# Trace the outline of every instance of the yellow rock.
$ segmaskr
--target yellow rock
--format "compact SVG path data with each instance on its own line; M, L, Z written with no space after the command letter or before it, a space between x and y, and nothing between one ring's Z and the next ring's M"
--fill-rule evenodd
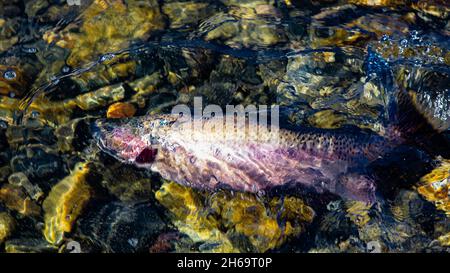
M14 111L19 108L18 107L19 101L20 100L11 98L4 96L0 96L0 113L1 119L5 121L10 124L12 124L14 120Z
M250 7L230 7L229 12L230 15L235 16L239 18L246 19L255 19L257 18L257 14L255 9Z
M269 203L271 215L276 215L280 212L280 217L285 223L285 228L284 232L285 236L296 236L303 232L304 225L312 222L315 216L315 213L313 209L305 204L301 199L294 197L285 197L282 204L278 197L272 199ZM285 237L279 241L279 246L285 241ZM283 209L280 211L280 204Z
M0 201L4 203L6 207L10 209L18 212L26 216L38 216L40 213L40 207L28 196L24 192L21 187L15 186L9 184L5 184L0 190Z
M390 6L405 5L407 1L405 0L347 0L348 3L352 4L370 6Z
M68 101L56 102L52 102L42 96L33 100L27 109L26 113L24 113L24 119L28 118L30 114L34 112L39 113L37 119L51 126L55 126L59 124L67 122L72 118L70 118L73 108L77 105L72 102ZM22 104L20 99L13 98L2 96L0 96L0 118L11 124L12 124L14 120L14 112L24 110L26 104Z
M39 238L20 238L18 239L11 239L6 241L4 247L6 253L57 253L57 247L49 244L43 240Z
M340 114L333 110L324 110L314 114L308 118L310 124L316 127L322 128L326 128L330 129L337 128L341 127L346 121L346 119L344 115Z
M74 100L74 102L77 106L83 110L91 110L102 107L114 102L124 99L125 95L125 90L121 83L116 85L106 86L99 89L93 92L88 93L77 96Z
M9 95L20 96L24 94L27 90L31 81L26 75L19 67L15 66L10 66L0 65L0 95ZM10 79L7 79L3 76L5 72L7 72L10 71L14 74L14 77Z
M69 47L73 49L68 60L69 65L75 66L87 60L91 60L98 55L119 50L128 46L130 39L137 38L142 38L152 30L162 29L165 24L156 1L152 1L146 5L140 5L138 1L127 1L127 5L121 1L95 1L83 12L83 23L79 34L72 34L69 39Z
M443 159L439 167L438 167L431 172L420 179L420 184L417 190L425 199L429 201L434 203L438 209L443 210L447 216L450 216L450 199L449 195L450 181L450 160L445 160Z
M166 208L174 214L174 223L180 231L186 234L195 242L200 242L205 241L217 243L217 246L210 251L212 252L239 252L239 250L235 248L225 235L219 228L219 222L214 218L205 214L199 200L200 196L191 189L180 185L174 182L165 182L155 195L157 200Z
M129 85L136 93L131 96L130 101L136 105L140 108L143 108L148 102L148 96L156 90L158 85L162 82L162 78L161 73L155 72L154 74L148 75L129 83Z
M443 246L450 246L450 233L446 233L448 234L443 235L438 238L439 243Z
M211 13L212 9L208 10L209 3L197 3L193 1L187 2L172 2L164 4L162 9L165 14L169 17L170 21L170 28L177 28L185 26L187 24L196 23L203 18L207 17Z
M347 217L349 217L351 221L357 225L357 226L361 227L365 225L370 221L369 210L371 206L363 202L357 201L352 201L347 204L348 208L347 209Z
M169 82L173 85L175 85L180 82L180 76L175 73L171 71L169 71L168 75L167 79L168 77Z
M295 197L285 197L283 201L283 208L284 208L281 212L281 217L290 221L297 221L308 222L308 223L312 222L315 215L315 212L300 199ZM274 209L278 207L279 198L275 198L271 200L270 205L273 213L275 213Z
M277 198L271 199L267 207L263 201L252 194L238 192L233 195L227 192L220 192L212 197L210 201L212 207L221 217L221 221L224 226L228 228L228 233L232 230L247 237L256 250L260 252L264 252L279 246L284 243L287 237L293 235L297 235L302 231L300 223L311 222L314 215L312 209L308 207L300 200L293 197L286 197L282 202ZM281 219L284 224L284 227L278 223L277 215L280 213L280 208L284 208L281 211Z
M336 62L335 61L335 52L323 52L322 54L325 62L330 63Z
M9 214L5 212L1 212L0 215L0 244L4 242L4 240L8 238L12 233L15 227L15 222L14 218L9 215Z
M220 1L228 7L234 7L232 6L243 7L254 8L260 5L269 5L273 6L275 1L271 0L222 0Z
M253 247L254 251L263 252L278 247L291 236L295 236L301 233L305 224L312 222L314 215L314 211L299 199L294 197L287 197L282 200L275 198L271 199L267 204L253 194L238 192L234 194L226 191L218 191L208 197L206 193L200 194L189 188L172 182L164 184L156 193L157 200L174 214L175 222L180 231L187 234L196 242L203 241L213 243L218 243L218 247L211 251L216 252L234 252L249 251L245 249L241 249L233 245L231 241L232 235L237 234L245 236ZM208 201L202 202L203 198ZM281 219L277 219L280 214Z
M107 111L107 118L121 118L132 117L136 113L136 109L133 105L133 104L128 103L118 102L109 106L109 107Z
M406 35L410 30L408 20L406 17L398 15L372 14L367 14L340 26L329 26L323 23L322 19L327 17L331 14L339 15L339 8L329 8L314 16L315 19L310 27L310 36L313 48L318 48L326 46L339 46L352 45L361 46L373 39L378 40L384 35ZM372 35L372 33L377 35Z
M398 15L374 14L368 14L357 19L351 22L346 24L346 27L351 28L358 28L376 34L376 39L379 40L384 35L398 35L403 36L407 34L410 30L410 25L405 17Z
M59 244L62 240L65 232L71 232L73 224L91 197L91 189L86 180L86 176L90 172L87 163L79 163L70 175L65 178L52 188L47 198L44 200L43 207L45 213L44 218L45 223L44 236L49 243L55 244Z
M345 27L340 28L336 27L326 27L314 24L311 24L310 31L311 47L318 48L328 46L340 46L351 45L355 44L359 41L363 40L367 40L371 37L366 33L357 29L349 29ZM329 36L323 38L316 34L319 31L324 31L327 29Z
M216 194L211 198L211 207L219 214L224 225L229 230L233 230L248 237L251 243L258 251L263 252L278 245L278 243L282 238L282 229L278 224L277 219L269 216L263 203L255 198L253 195L242 193L236 193L235 197L223 192L220 193Z
M235 47L264 46L270 46L286 40L283 30L277 26L272 24L261 16L258 16L257 11L250 8L242 7L237 7L231 10L235 18L243 18L240 20L229 20L228 17L222 18L223 14L218 14L208 19L213 24L218 24L218 26L210 30L205 37L206 40L217 40L215 39L226 40L225 44Z
M125 99L125 90L121 84L117 84L113 85L108 85L91 92L82 94L74 98L67 99L62 101L51 101L43 95L37 96L31 103L27 109L24 117L28 117L31 113L35 112L39 113L37 119L53 127L69 122L72 118L72 113L77 107L83 110L91 110L100 108L119 101ZM13 123L15 111L24 110L26 104L24 104L18 99L2 96L0 96L0 118L9 123Z
M70 54L67 60L67 64L73 67L78 67L88 62L95 61L103 54L114 52L127 47L135 40L145 40L150 36L152 31L163 29L165 25L164 15L161 14L157 0L145 1L126 1L116 0L112 1L100 0L96 0L85 9L80 17L82 24L76 33L72 30L79 27L73 24L69 24L65 29L56 32L53 30L47 32L43 35L43 39L49 43L54 43L60 47L70 49ZM104 84L110 83L114 79L134 73L136 63L131 60L122 60L122 63L115 64L110 61L108 67L101 66L92 71L84 73L79 77L73 78L79 85L84 86L88 89L86 82L95 81Z
M56 131L55 129L55 134L57 138L57 146L59 151L64 152L71 152L75 150L74 143L77 137L76 133L77 129L77 128L80 123L84 118L77 118L68 122L57 127Z
M444 19L448 18L450 14L450 5L448 1L449 0L419 0L417 1L412 1L412 8L424 12L424 13Z

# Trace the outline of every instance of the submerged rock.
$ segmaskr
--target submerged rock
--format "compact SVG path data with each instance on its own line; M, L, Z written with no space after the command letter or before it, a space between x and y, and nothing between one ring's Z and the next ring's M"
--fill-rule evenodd
M0 64L0 95L4 95L14 97L23 95L30 86L31 81L22 68L15 66L6 66Z
M107 118L121 118L132 117L136 113L136 109L133 104L127 103L118 102L109 106L109 107L107 111Z
M128 1L125 3L122 1L116 1L110 4L103 1L94 1L83 13L83 23L79 33L75 34L68 32L70 28L67 29L67 33L63 32L65 36L65 40L61 40L56 44L65 47L71 48L71 54L68 60L69 65L74 66L87 59L92 60L99 54L103 54L109 52L113 52L125 47L129 43L130 39L142 38L150 32L164 27L164 22L163 17L160 13L157 1L151 1L145 4L138 1Z
M443 246L450 247L450 232L446 234L439 237L438 239L439 243Z
M267 205L253 194L243 193L238 192L234 194L223 191L216 192L210 196L195 192L191 189L172 182L164 184L156 194L156 199L173 213L174 223L182 233L186 233L193 241L203 245L200 250L206 252L250 252L254 251L263 252L278 247L290 237L299 235L304 230L304 226L312 221L315 212L301 200L294 197L287 197L281 200L277 198L270 199Z
M38 98L33 100L28 110L25 114L25 120L34 113L38 113L37 121L38 120L45 124L52 125L67 122L70 118L71 112L72 114L72 109L65 104L60 102L56 103L51 102L45 98ZM1 119L6 121L10 124L14 124L17 116L17 112L20 108L21 101L19 99L1 96L0 97L0 111ZM28 130L32 130L32 128L28 128Z
M356 202L350 202L347 209L347 217L355 224L360 227L366 225L370 220L369 212L370 206L362 202L354 201Z
M419 185L417 190L423 197L429 201L434 203L438 209L444 211L450 218L450 160L443 160L439 166L430 173L421 178Z
M54 43L60 47L69 49L70 53L66 63L73 67L77 67L87 62L96 60L110 62L110 67L101 67L93 71L82 73L81 78L73 79L79 84L82 89L87 90L93 85L100 86L111 83L115 79L134 74L136 63L132 60L121 63L113 64L113 60L109 58L102 58L103 54L115 52L127 47L135 40L146 40L153 31L164 29L165 25L164 15L160 11L158 2L153 0L145 3L141 1L114 1L110 3L105 1L94 1L81 13L82 24L77 32L73 32L74 25L70 24L65 28L60 31L50 30L44 34L43 39L50 43Z
M317 232L314 238L314 244L312 248L307 251L310 252L318 252L320 253L325 252L329 253L336 252L365 252L361 241L357 239L358 235L358 228L347 215L344 209L340 208L340 207L325 213L321 218L317 228Z
M62 242L65 233L71 233L73 224L80 215L91 197L91 190L86 177L90 171L87 163L80 163L75 168L70 175L66 177L56 185L53 188L43 203L45 227L43 232L46 239L49 243L57 245Z
M14 157L13 156L10 162L11 168L13 172L22 172L27 175L28 179L37 178L46 178L52 181L52 179L60 177L66 173L63 164L62 160L53 149L45 146L36 144L36 145L21 146Z
M315 214L311 208L304 204L302 200L294 197L274 198L269 201L268 205L265 205L262 200L258 200L254 195L239 193L234 195L224 192L220 192L207 199L214 212L218 214L221 222L227 229L227 234L231 239L237 235L244 235L256 251L263 252L278 247L290 237L295 237L304 231L304 227L313 220Z
M450 126L450 93L448 88L450 85L450 74L440 70L438 62L434 64L431 64L431 67L421 67L420 65L416 67L412 67L405 65L396 71L397 81L399 85L407 91L413 105L433 128L439 132L447 130ZM419 59L414 61L427 62L432 60L433 56L429 54L428 59ZM441 147L436 148L440 150L444 150L445 144L440 144ZM442 57L438 57L438 59L442 59ZM444 158L447 155L443 154Z
M169 17L170 23L170 27L173 28L185 27L189 24L196 24L209 16L213 13L213 8L209 3L203 2L187 1L189 2L171 2L167 3L162 6L162 11Z
M9 184L5 184L0 190L0 201L9 209L17 212L26 216L36 217L40 215L41 208L23 191L21 187L15 186Z
M9 3L12 5L5 7L6 3L1 2L0 5L1 14L0 15L0 52L6 51L12 47L19 42L19 31L21 19L18 15L15 19L13 10L17 11L18 7L15 6L14 3ZM11 14L3 14L3 12L9 13ZM10 16L13 18L5 18Z
M1 244L13 233L16 224L14 218L7 213L5 212L0 212L0 244Z
M280 196L277 188L269 197L226 190L200 191L169 182L160 185L160 177L135 167L114 162L91 146L90 123L99 117L122 118L169 111L174 104L190 104L192 97L201 95L205 104L279 104L287 107L290 122L331 129L354 125L384 134L387 92L400 88L406 90L414 106L433 127L449 140L450 105L448 68L450 61L447 37L450 32L448 0L231 0L207 1L176 0L160 1L109 0L82 1L82 7L69 5L64 1L43 0L31 1L0 1L0 246L7 252L68 252L73 241L80 242L82 252L255 252L276 251L337 252L450 252L450 161L444 156L434 170L424 176L435 165L433 151L415 149L412 157L402 148L375 164L380 194L385 201L372 207L360 202L333 201L325 208L329 195L302 195L316 210L287 190L287 196ZM393 71L394 89L385 90L379 81L387 70ZM19 124L20 111L30 103ZM436 144L438 152L446 152L443 145ZM96 161L75 165L79 160ZM386 71L376 70L385 65Z
M9 240L5 242L5 251L8 253L53 253L58 251L57 247L49 244L44 240L39 238L21 238Z
M148 202L152 198L153 192L152 186L154 183L153 178L147 173L138 171L134 168L128 165L124 165L119 162L108 162L112 159L105 158L103 164L95 164L93 168L101 181L98 181L101 187L105 189L108 193L126 204L131 204L144 202Z
M404 5L409 1L405 0L347 0L348 3L360 5L373 6L377 6L375 7L381 6L385 6L390 7L398 5Z
M200 204L199 196L191 189L172 182L170 183L165 183L155 194L156 199L174 215L174 225L182 232L188 235L194 242L200 243L210 243L211 247L208 252L239 252L239 250L235 248L227 237L219 228L219 223L217 219L207 216L208 211L202 211L201 202Z
M17 186L24 188L28 195L34 200L38 201L44 194L42 190L40 189L38 185L34 185L30 182L25 174L21 172L17 172L19 173L14 173L9 176L8 180L9 184Z
M78 225L80 234L81 241L81 247L89 249L94 252L116 252L120 253L141 252L148 252L149 247L153 244L160 233L168 230L163 218L159 214L156 207L152 204L148 203L134 204L125 204L118 202L110 202L112 203L102 204L97 203L95 207L90 208L84 216L80 220Z
M3 166L1 167L0 168L0 184L6 181L7 181L7 179L11 173L11 169L10 166Z
M365 13L363 9L352 5L341 5L322 9L320 13L313 15L313 20L309 28L309 35L312 48L319 48L327 46L333 47L338 46L354 46L364 48L371 41L380 39L385 35L395 36L397 37L406 35L411 30L410 21L415 19L401 13L379 14ZM336 24L336 20L339 20L339 24Z
M419 0L415 1L411 1L411 7L419 11L428 15L430 15L443 19L448 19L450 14L450 5L448 1L444 0Z
M160 86L162 81L162 76L160 72L156 72L145 76L129 83L129 86L136 92L132 97L130 102L136 104L140 108L145 107L148 103L148 96L154 93L158 86Z
M337 128L346 125L355 125L361 128L369 128L376 132L380 132L380 119L384 112L384 95L379 88L367 79L363 72L364 54L359 48L349 47L342 50L334 51L317 52L292 56L288 61L285 74L281 82L277 85L278 103L290 111L290 119L297 124L307 123L320 128Z
M18 126L10 125L6 131L6 135L9 145L13 147L16 147L21 144L26 143L35 143L40 142L48 145L55 143L55 138L53 132L51 128L46 126L31 126L27 125L23 126Z
M74 100L74 102L80 109L85 110L91 110L106 106L111 103L116 102L125 98L125 90L122 84L116 84L118 85L107 86L99 89L93 92L88 93L77 96Z
M62 124L56 129L55 133L57 141L58 150L62 152L68 152L79 151L89 142L87 141L88 135L88 131L89 133L87 122L85 118L78 118L70 121L64 124Z
M200 28L201 32L207 41L223 41L224 44L237 48L248 47L266 47L275 45L286 41L286 36L283 29L279 26L271 23L273 21L264 17L264 14L258 14L258 12L252 8L237 7L231 10L230 14L218 13L210 17L201 24ZM254 15L249 17L249 12Z
M274 0L220 0L224 5L229 6L249 7L253 8L258 6L261 5L271 5L273 6L275 2Z

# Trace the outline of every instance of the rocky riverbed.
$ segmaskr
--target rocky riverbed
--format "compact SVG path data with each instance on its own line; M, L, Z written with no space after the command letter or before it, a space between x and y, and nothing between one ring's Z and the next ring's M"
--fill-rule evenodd
M450 142L450 4L444 0L213 0L209 1L139 0L12 0L0 2L0 252L373 252L450 252L450 150L446 143ZM127 165L100 151L93 141L90 124L100 118L119 119L150 114L168 113L177 104L192 105L194 96L202 96L204 104L281 105L282 120L290 125L332 129L357 127L383 135L386 131L389 90L406 89L420 115L439 135L439 140L422 141L420 145L403 145L368 166L377 180L380 201L371 205L341 198L328 192L316 193L300 188L279 188L258 194L221 189L213 191L195 189L165 180L151 171Z

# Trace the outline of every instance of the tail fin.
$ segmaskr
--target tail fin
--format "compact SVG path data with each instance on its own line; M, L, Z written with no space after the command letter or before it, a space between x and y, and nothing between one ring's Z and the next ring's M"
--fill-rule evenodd
M386 135L393 143L400 144L404 143L418 146L422 149L435 155L440 155L446 158L450 158L450 139L443 133L450 127L450 93L448 89L450 75L425 69L419 69L413 68L412 71L405 71L409 74L404 81L399 84L396 80L390 64L379 55L369 48L368 57L366 61L366 70L380 88L384 94L386 109L385 125L386 129Z
M417 98L417 93L412 90L408 90L401 88L396 93L396 99L397 103L396 112L388 127L388 135L392 138L400 139L404 143L416 145L425 150L435 155L440 155L446 158L450 158L450 141L447 136L443 133L448 127L448 121L442 120L430 114L432 110L432 106L423 105Z

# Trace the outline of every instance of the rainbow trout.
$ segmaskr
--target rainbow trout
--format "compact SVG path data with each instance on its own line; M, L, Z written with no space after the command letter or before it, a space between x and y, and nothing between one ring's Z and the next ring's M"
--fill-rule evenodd
M313 128L304 128L296 130L281 129L274 131L269 128L248 122L243 126L234 128L236 133L226 135L219 125L225 126L223 118L201 119L202 128L209 128L197 130L192 125L192 120L183 120L177 115L157 115L138 117L122 120L98 120L93 127L94 135L102 150L124 162L149 169L160 174L163 178L196 188L211 189L224 186L239 191L259 192L281 185L298 183L319 193L328 191L346 198L368 202L374 202L375 184L369 176L351 170L361 170L369 163L388 151L393 147L384 137L364 130L329 130Z
M197 120L177 115L151 115L121 120L97 120L92 127L94 137L102 150L123 162L152 170L160 174L163 178L196 188L209 189L225 187L240 191L259 192L278 186L300 184L306 188L322 193L326 191L336 194L344 198L372 203L375 199L375 183L373 178L365 173L366 167L372 162L402 144L414 144L432 153L441 155L447 158L450 156L450 142L440 134L450 126L450 112L442 117L430 114L405 90L399 88L390 104L389 123L386 127L386 134L382 136L368 130L354 129L335 129L301 128L272 130L266 126L261 126L247 118L245 123L234 123L230 130L223 130L229 117L215 117Z

